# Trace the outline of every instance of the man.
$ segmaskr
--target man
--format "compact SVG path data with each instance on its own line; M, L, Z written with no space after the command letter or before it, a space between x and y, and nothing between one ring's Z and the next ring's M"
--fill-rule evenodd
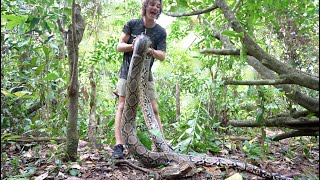
M148 86L147 94L150 98L155 117L160 127L161 132L163 133L162 126L160 119L156 98L156 94L151 70L155 58L162 61L165 59L166 45L166 33L165 29L155 22L157 20L162 11L162 0L144 0L142 4L142 18L137 19L133 19L129 21L124 25L117 49L118 52L124 52L122 65L119 71L119 79L117 84L117 88L115 93L119 98L117 110L115 118L115 134L116 144L114 150L112 154L112 158L116 158L118 159L123 158L123 152L124 148L122 140L121 131L121 122L122 114L124 109L125 99L126 83L131 57L132 57L134 40L137 36L143 33L150 37L152 42L152 46L147 50L148 58L151 58L151 62L149 71Z

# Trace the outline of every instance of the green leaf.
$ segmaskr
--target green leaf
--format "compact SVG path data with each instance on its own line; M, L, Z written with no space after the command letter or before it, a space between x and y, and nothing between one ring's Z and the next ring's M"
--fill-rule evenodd
M193 128L188 128L185 132L190 135L193 134L194 130L193 132Z
M260 125L262 122L263 117L263 113L264 113L262 108L259 108L256 116L256 123L257 121Z
M73 176L77 176L79 174L79 170L75 169L70 169L72 170L69 170L70 175Z
M247 53L246 48L244 43L242 41L242 43L241 46L242 44L240 51L240 59L242 62L246 62L247 57Z
M27 91L17 91L19 92L15 92L14 95L18 97L22 97L27 94L33 94L31 92Z
M315 115L315 113L311 113L306 116L306 117L311 119L316 118L317 118Z
M16 97L14 95L7 91L3 90L1 90L1 93L5 95L5 96L14 97Z
M308 156L310 155L310 152L308 148L303 148L304 154Z
M110 119L112 120L108 121L107 126L108 127L110 128L113 127L114 123L115 123L115 119Z
M39 23L40 19L39 17L35 17L31 15L30 15L27 20L26 23L27 23L31 24L29 26L31 27L29 27L31 31L35 26L35 25Z
M8 29L10 29L18 25L22 24L26 22L27 18L26 18L23 16L7 15L2 15L2 17L1 15L2 19L6 19L8 21L7 26Z
M35 68L36 75L39 75L43 69L45 65L44 63Z
M160 129L152 129L148 131L153 135L157 137L161 137L162 135Z
M237 31L226 30L222 32L221 33L221 34L231 37L244 37L244 33L243 32L239 33L235 32Z
M49 73L45 78L44 76L43 80L55 80L59 78L58 74L55 72L51 73Z
M228 30L226 30L220 33L227 36L234 36L235 37L236 32L234 31Z
M192 142L192 137L190 137L178 143L175 147L175 149L178 148L182 151L186 151L188 149L188 145Z
M152 142L151 142L149 134L146 132L138 132L137 135L139 139L144 146L150 150L151 150L151 146Z
M170 11L172 12L176 12L178 9L178 7L176 6L170 6Z
M1 140L7 141L10 140L15 139L19 139L21 136L9 134L5 134L1 136Z
M50 52L48 47L46 46L42 46L44 52L47 60L48 58L49 60L49 52Z
M178 5L184 7L188 7L188 4L186 0L177 0Z
M31 95L25 95L20 98L27 99L36 99L38 97Z
M33 57L30 62L30 66L33 67L35 66L38 59L38 57Z
M192 127L195 126L196 122L196 120L194 118L193 120L189 120L187 123L188 125Z

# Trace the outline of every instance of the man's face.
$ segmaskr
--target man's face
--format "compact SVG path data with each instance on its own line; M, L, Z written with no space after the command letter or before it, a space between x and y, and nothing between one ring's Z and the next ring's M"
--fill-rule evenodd
M159 0L153 0L149 1L149 2L146 9L146 14L147 18L149 18L156 19L160 12L161 5Z

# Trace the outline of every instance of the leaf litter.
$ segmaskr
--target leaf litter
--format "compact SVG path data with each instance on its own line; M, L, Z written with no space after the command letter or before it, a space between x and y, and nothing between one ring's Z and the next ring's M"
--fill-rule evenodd
M78 150L79 161L75 162L62 162L62 157L64 144L40 143L26 144L15 142L6 142L2 144L1 167L1 179L30 179L34 180L53 179L80 180L84 179L88 180L93 179L128 180L144 179L149 180L153 179L152 175L125 165L117 166L114 163L115 160L111 159L112 148L106 144L102 144L98 150L91 150L87 141L80 140ZM238 144L239 148L233 149L226 148L221 151L222 153L213 154L208 152L208 155L221 156L251 163L272 172L278 172L289 177L295 177L309 179L319 179L319 148L316 144L304 145L305 142L310 142L310 137L302 137L282 140L278 142L271 142L269 146L269 154L266 158L258 159L250 159L240 150L242 143L236 142L232 142ZM213 179L217 180L235 177L239 178L239 173L245 179L263 179L247 172L238 172L234 169L230 169L213 166L214 167L198 167L196 174L191 177L187 177L183 179L204 179L208 180ZM141 166L143 166L133 159L130 155L126 154L125 158ZM156 171L159 169L152 169Z

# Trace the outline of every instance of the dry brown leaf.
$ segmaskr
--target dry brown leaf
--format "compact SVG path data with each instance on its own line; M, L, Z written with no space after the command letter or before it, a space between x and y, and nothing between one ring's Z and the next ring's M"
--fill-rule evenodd
M57 145L53 144L48 144L48 148L51 150L56 150L57 152L58 148Z
M57 178L61 179L65 179L66 177L66 175L64 174L65 173L59 172L57 176Z
M42 180L48 177L48 172L46 172L42 174L41 175L36 177L35 180Z
M90 154L82 154L84 155L80 155L80 159L81 161L88 160L90 156Z
M17 148L14 144L10 146L9 149L10 152L14 152Z
M77 177L71 176L66 179L67 180L82 180L82 179Z
M22 155L23 157L30 158L34 156L32 151L31 150L30 148L27 152Z
M242 174L237 173L235 174L234 174L231 176L225 179L226 180L243 180L242 176L240 175Z
M215 176L218 175L222 174L221 173L221 172L220 168L219 168L215 166L210 166L212 167L204 167L207 173L208 173Z
M81 168L81 166L76 162L72 164L71 164L70 168L76 169L80 170Z

